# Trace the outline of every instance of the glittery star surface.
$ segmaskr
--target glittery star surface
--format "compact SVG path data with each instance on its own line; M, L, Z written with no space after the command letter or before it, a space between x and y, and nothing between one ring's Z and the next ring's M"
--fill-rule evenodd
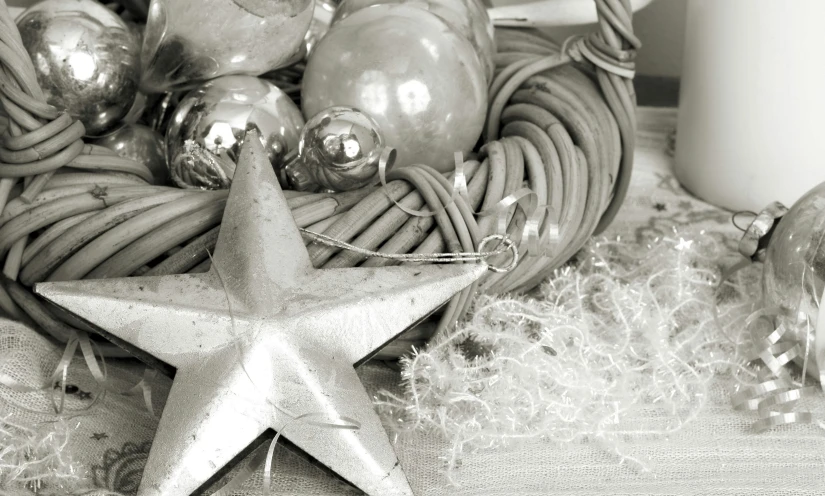
M313 267L278 182L254 131L249 132L238 163L210 273L203 274L47 283L38 285L35 291L101 329L101 333L139 355L148 354L177 369L137 495L141 496L187 495L202 487L270 428L278 431L304 452L370 495L411 495L411 489L354 367L409 327L429 315L453 295L480 277L487 268L483 264L435 265L317 270ZM291 419L309 414L334 419L348 416L361 424L358 430L324 428Z

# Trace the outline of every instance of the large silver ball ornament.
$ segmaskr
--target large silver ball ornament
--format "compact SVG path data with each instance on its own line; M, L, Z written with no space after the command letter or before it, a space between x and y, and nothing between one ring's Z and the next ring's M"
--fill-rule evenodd
M113 151L118 155L144 164L151 170L155 184L167 184L169 175L166 160L166 153L164 139L159 133L146 126L138 124L128 124L116 131L96 141L96 144L107 148Z
M438 16L472 44L484 68L488 82L493 79L495 68L494 58L496 50L494 26L485 6L480 0L343 0L337 8L331 21L332 25L348 17L358 10L380 4L405 4L426 10Z
M769 241L763 271L763 286L767 307L780 309L779 323L787 330L782 340L800 343L802 350L808 350L809 356L808 370L819 379L820 367L825 365L816 355L817 345L825 346L825 342L816 335L825 336L825 313L822 309L825 295L825 182L803 196L780 220Z
M304 191L314 191L321 188L336 191L347 191L367 185L376 178L380 159L385 150L384 143L376 122L368 116L356 109L348 107L332 107L321 112L308 121L301 135L299 144L298 159L287 166L286 171L291 183L296 189Z
M143 70L141 81L141 90L151 93L190 88L203 81L229 74L259 75L278 68L290 62L303 49L305 36L313 16L314 0L152 0L148 15L141 55Z
M133 30L113 12L94 0L45 0L24 11L18 19L17 24L23 43L33 62L38 81L51 105L65 109L84 124L88 136L98 136L113 128L128 112L136 96L140 77L139 60L140 46Z
M272 83L253 76L225 76L205 83L184 97L172 116L166 135L167 155L172 180L180 187L220 189L229 187L246 130L257 129L274 168L282 168L285 156L297 147L304 120L299 109L287 95Z
M487 110L487 83L484 71L472 45L437 16L425 10L405 4L395 5L376 5L356 12L336 24L319 43L309 58L302 85L302 105L305 116L312 116L329 107L346 106L360 109L378 123L387 145L397 150L397 167L421 162L445 172L454 168L454 152L470 152L477 143L483 127Z
M470 41L480 59L488 81L492 81L495 70L495 57L497 50L495 39L495 28L484 4L479 0L428 0L429 10L443 19L463 36Z

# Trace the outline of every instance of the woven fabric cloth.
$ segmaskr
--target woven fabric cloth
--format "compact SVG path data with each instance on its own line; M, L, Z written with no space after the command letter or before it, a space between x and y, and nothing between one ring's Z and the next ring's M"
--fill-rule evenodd
M819 423L789 426L758 435L750 431L755 414L734 411L730 405L730 381L720 376L711 387L707 405L699 417L682 430L665 438L635 439L625 447L626 454L644 462L648 470L642 472L588 441L561 446L536 440L508 448L466 454L448 481L440 456L446 451L445 441L432 435L414 434L401 436L394 440L399 459L417 495L426 496L457 495L577 495L600 494L631 495L743 495L748 494L825 495L825 432ZM681 189L672 174L668 144L675 125L675 111L668 109L641 109L638 147L631 193L608 236L629 236L667 230L674 226L702 228L735 237L739 234L730 223L730 214L698 201ZM154 435L156 420L144 410L142 398L109 395L87 412L72 418L70 448L79 465L87 471L86 485L134 495ZM0 371L33 386L48 380L61 352L31 330L0 319ZM275 493L286 495L328 495L352 493L340 482L280 446L276 450L274 474ZM34 424L55 420L47 412L51 404L44 393L17 393L0 386L0 418L10 415L16 422ZM68 382L75 387L67 399L67 408L76 409L89 405L97 391L94 381L78 358L72 367ZM370 392L386 389L399 393L399 373L383 364L367 364L358 372ZM139 381L142 368L132 362L108 363L113 386L124 388ZM155 407L159 411L172 382L162 377L153 384ZM818 393L805 404L817 418L825 418L825 394ZM261 474L255 474L235 496L260 495ZM62 494L45 488L40 494Z

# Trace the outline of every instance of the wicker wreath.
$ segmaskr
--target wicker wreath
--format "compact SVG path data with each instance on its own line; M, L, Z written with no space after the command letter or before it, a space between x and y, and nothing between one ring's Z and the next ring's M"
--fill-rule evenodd
M538 31L497 28L496 74L490 86L490 101L483 148L464 165L469 195L453 200L451 179L424 165L391 170L387 185L336 194L309 194L285 191L297 225L370 250L392 253L476 252L480 240L497 229L494 217L477 218L474 212L487 210L526 185L535 193L539 204L550 206L540 222L538 231L559 230L550 254L532 257L523 243L521 263L508 274L492 274L451 299L436 321L415 329L384 350L381 358L394 358L440 331L451 327L467 310L475 293L527 292L571 258L593 234L603 231L610 224L626 195L633 161L635 128L634 55L641 44L634 34L629 0L595 0L599 20L597 32L558 44ZM64 343L79 329L92 332L88 325L48 304L32 293L32 284L46 281L206 272L209 267L208 251L214 249L228 192L204 192L151 185L152 175L144 165L118 157L105 148L83 143L84 125L47 103L4 1L0 7L0 102L9 118L0 153L0 259L5 259L0 298L0 312L34 326ZM308 241L308 250L315 267L379 266L394 263L382 258L371 258ZM520 244L527 214L516 207L509 212L508 236ZM412 216L393 202L412 210L426 207L438 214L427 217ZM118 348L105 344L104 355L124 356Z

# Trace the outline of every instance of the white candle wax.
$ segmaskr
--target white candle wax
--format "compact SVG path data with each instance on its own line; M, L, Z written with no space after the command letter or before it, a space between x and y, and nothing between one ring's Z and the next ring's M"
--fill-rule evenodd
M806 191L825 179L825 127L822 120L825 113L825 31L820 25L825 15L825 0L689 0L683 72L677 133L676 175L687 189L709 202L729 209L758 211L776 199L790 206Z

